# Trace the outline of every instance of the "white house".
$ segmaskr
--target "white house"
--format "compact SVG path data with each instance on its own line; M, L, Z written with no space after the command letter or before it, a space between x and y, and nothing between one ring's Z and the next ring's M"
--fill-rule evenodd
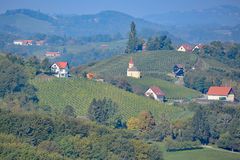
M59 78L65 78L69 77L69 67L68 62L57 62L53 64L52 63L51 70L51 71L54 75L55 76Z
M182 52L191 52L192 51L192 47L191 46L187 44L184 44L180 46L177 50L177 51Z
M201 44L199 44L195 46L192 50L192 51L199 50L203 48L203 45Z
M26 46L33 45L33 40L14 40L13 44L16 45L22 45Z
M225 101L234 102L235 96L232 88L230 87L225 87L213 86L211 87L210 87L207 93L208 100L218 100Z
M158 101L163 102L164 102L165 98L165 93L162 91L161 90L159 87L153 86L151 87L145 92L145 96L150 97Z
M23 45L23 41L21 40L14 40L13 44L16 45Z

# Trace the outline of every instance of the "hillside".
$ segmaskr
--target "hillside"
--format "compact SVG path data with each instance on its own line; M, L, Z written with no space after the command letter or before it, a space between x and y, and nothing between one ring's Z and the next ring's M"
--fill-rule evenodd
M168 12L160 14L154 14L145 16L144 19L152 22L157 23L168 26L168 31L173 34L176 35L185 40L194 43L200 43L198 42L204 43L209 42L214 40L229 41L235 41L240 42L239 35L240 35L239 28L240 16L240 8L236 6L223 5L225 6L211 7L213 8L203 9L199 10L195 9L187 11L176 11Z
M153 78L149 78L135 79L129 78L128 81L135 90L137 90L138 93L142 95L147 91L150 86L156 86L160 87L162 91L166 94L166 98L169 100L174 99L185 99L189 100L193 98L201 96L200 95L200 93L196 91L185 87L179 86L164 80Z
M232 26L239 24L240 19L239 14L240 16L240 10L237 6L225 5L221 5L223 6L218 6L210 8L198 10L199 9L195 9L183 11L173 11L160 14L154 14L145 16L144 18L151 21L156 23L160 23L166 25L175 25L179 26L188 25L209 25L207 24L225 26L231 25Z
M3 14L1 15L0 16L0 24L1 32L7 31L8 32L19 33L23 34L28 33L40 33L53 34L54 32L54 27L50 22L33 18L23 14L7 15Z
M2 30L2 32L9 31L8 27L11 27L13 32L14 31L19 33L23 32L24 33L43 33L50 34L48 33L64 36L62 35L77 37L89 36L93 35L102 34L108 34L112 35L121 33L120 34L125 37L129 29L129 24L133 21L137 24L139 31L146 29L157 31L162 31L166 29L163 26L146 21L143 19L133 17L124 13L119 12L115 11L104 11L96 14L88 15L50 15L37 11L25 9L18 9L16 10L10 10L5 13L0 15L0 27Z
M81 79L55 79L36 79L32 81L35 87L38 89L37 94L40 100L40 105L46 105L50 106L59 111L60 111L67 105L71 105L76 109L79 116L86 116L88 108L93 99L93 98L100 99L106 98L110 98L120 106L119 111L124 115L125 120L131 117L139 114L139 112L146 110L151 111L156 119L160 118L162 114L166 114L169 119L173 121L179 119L185 119L192 116L192 113L182 108L172 106L163 104L160 103L141 96L136 95L132 93L124 91L113 86L105 83L97 82Z
M126 76L126 72L130 58L131 57L133 57L133 60L135 65L142 73L144 77L153 77L163 79L168 75L165 75L169 73L172 71L172 67L176 64L184 64L186 68L186 69L190 69L192 65L196 62L197 58L197 56L193 54L182 53L175 51L154 51L152 52L147 52L143 54L141 53L118 56L117 56L113 58L102 61L88 68L87 71L91 71L94 72L99 75L106 77L117 77L121 78Z
M153 52L147 52L143 54L141 53L133 54L129 55L119 56L103 61L101 61L92 66L87 68L85 71L94 73L98 76L103 77L108 80L115 79L122 79L126 80L130 83L133 88L136 88L138 93L143 94L149 86L156 85L162 88L165 93L167 94L167 98L184 99L190 99L194 97L198 97L200 94L194 90L188 89L184 87L175 85L175 84L166 81L164 80L169 80L173 82L176 80L166 74L172 73L171 72L174 64L184 64L187 70L189 70L197 60L197 56L193 54L180 53L175 51L157 51ZM140 70L143 77L142 79L138 79L126 78L126 72L128 64L130 57L132 57L136 67Z

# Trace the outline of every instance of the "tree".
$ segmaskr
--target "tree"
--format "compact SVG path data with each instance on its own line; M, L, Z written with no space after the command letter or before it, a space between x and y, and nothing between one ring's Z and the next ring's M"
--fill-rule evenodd
M160 146L155 145L151 145L149 151L148 150L149 160L163 160L163 158L164 160L163 155L159 147Z
M141 131L151 131L156 125L155 120L151 112L147 111L144 111L140 113L138 117L139 121L139 127Z
M12 63L8 60L2 60L0 64L0 97L2 97L7 94L9 93L20 92L27 84L27 77L24 70L22 66L15 64Z
M201 140L199 141L203 144L207 144L209 143L210 133L210 128L209 123L207 117L206 111L202 110L204 109L200 107L196 112L193 118L192 122L193 134L194 134L193 137L194 140Z
M173 49L171 39L169 38L165 35L164 36L156 37L152 37L148 39L147 45L147 49L150 50L171 50Z
M42 60L40 66L41 64L41 69L46 72L50 71L49 70L49 68L51 64L49 60L49 59L46 58Z
M139 119L135 117L131 117L127 122L127 128L130 130L138 130L139 129L139 125L140 121Z
M93 99L92 103L91 103L89 108L88 111L88 117L92 120L97 122L98 123L108 125L114 125L114 127L116 127L115 125L119 124L119 120L121 120L121 116L118 115L118 105L115 103L110 99L108 99L104 98L103 100L99 100Z
M129 34L129 39L127 44L126 53L131 53L136 52L136 48L138 44L137 34L136 30L136 26L134 22L132 22L131 25L131 30Z
M68 117L76 117L76 113L75 108L71 107L73 106L68 105L64 108L63 112L63 116L64 115Z

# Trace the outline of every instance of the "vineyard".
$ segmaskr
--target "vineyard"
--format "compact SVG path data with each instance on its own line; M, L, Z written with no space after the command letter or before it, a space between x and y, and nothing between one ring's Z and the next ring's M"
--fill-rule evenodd
M97 63L89 68L88 67L86 71L90 71L95 72L95 73L104 77L125 77L128 64L130 57L132 56L136 67L141 71L143 76L154 77L162 79L164 79L163 75L164 76L167 76L167 72L168 73L172 71L172 67L176 64L184 64L186 69L192 68L191 67L196 61L197 60L197 56L193 54L180 53L175 51L156 51L152 52L147 52L143 54L141 53L119 56Z
M190 99L198 97L201 95L200 93L194 90L181 86L175 85L172 83L162 80L154 78L146 78L138 79L128 78L128 82L134 87L140 87L137 89L141 90L142 95L149 87L150 86L156 86L160 87L162 91L166 94L166 98L169 99Z
M191 68L195 63L197 59L197 56L193 54L180 53L175 51L154 51L156 52L139 53L130 55L118 56L98 63L86 69L87 72L93 72L98 75L107 79L114 79L118 78L127 80L133 88L137 88L139 94L143 94L150 86L154 85L159 87L165 92L168 99L190 99L195 98L200 96L200 93L191 89L182 86L178 86L173 83L171 83L164 80L167 79L173 80L167 74L171 72L174 64L180 64L178 63L184 64L187 70ZM129 60L132 55L136 67L141 71L143 78L139 79L126 78L126 72L128 65Z
M159 102L140 96L130 93L107 84L106 83L91 81L83 79L57 79L55 78L46 80L37 78L31 82L34 84L38 90L37 94L40 100L40 105L42 106L46 105L50 106L54 109L61 111L67 104L72 106L76 109L78 116L83 116L87 114L88 107L94 98L98 99L102 99L105 97L110 98L119 105L119 110L126 120L130 117L138 115L142 111L151 111L156 119L160 118L161 114L165 114L169 119L173 121L179 119L183 119L191 117L192 113L182 108L159 103Z

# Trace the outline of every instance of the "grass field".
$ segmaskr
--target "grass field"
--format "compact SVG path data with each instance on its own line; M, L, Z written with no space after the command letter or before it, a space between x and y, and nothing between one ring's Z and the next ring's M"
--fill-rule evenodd
M156 101L124 91L106 83L91 81L83 79L60 79L54 78L49 80L37 79L33 80L32 82L38 90L37 94L40 100L40 105L48 105L60 111L67 105L70 105L76 108L77 113L79 116L83 116L87 114L88 107L94 98L98 99L102 99L105 97L110 98L120 106L119 110L126 120L127 119L133 116L137 116L141 111L151 111L156 119L160 118L161 114L164 114L172 121L179 119L186 119L192 116L193 113L183 108L162 104Z
M165 160L240 160L240 153L232 153L228 151L222 149L214 148L216 149L206 148L193 150L181 151L171 152L167 152L165 147L164 143L160 142L155 143L160 146L161 150L163 151L164 159Z
M231 153L223 151L219 151L210 149L201 149L197 150L187 151L169 152L164 152L164 159L167 160L240 160L240 154Z

